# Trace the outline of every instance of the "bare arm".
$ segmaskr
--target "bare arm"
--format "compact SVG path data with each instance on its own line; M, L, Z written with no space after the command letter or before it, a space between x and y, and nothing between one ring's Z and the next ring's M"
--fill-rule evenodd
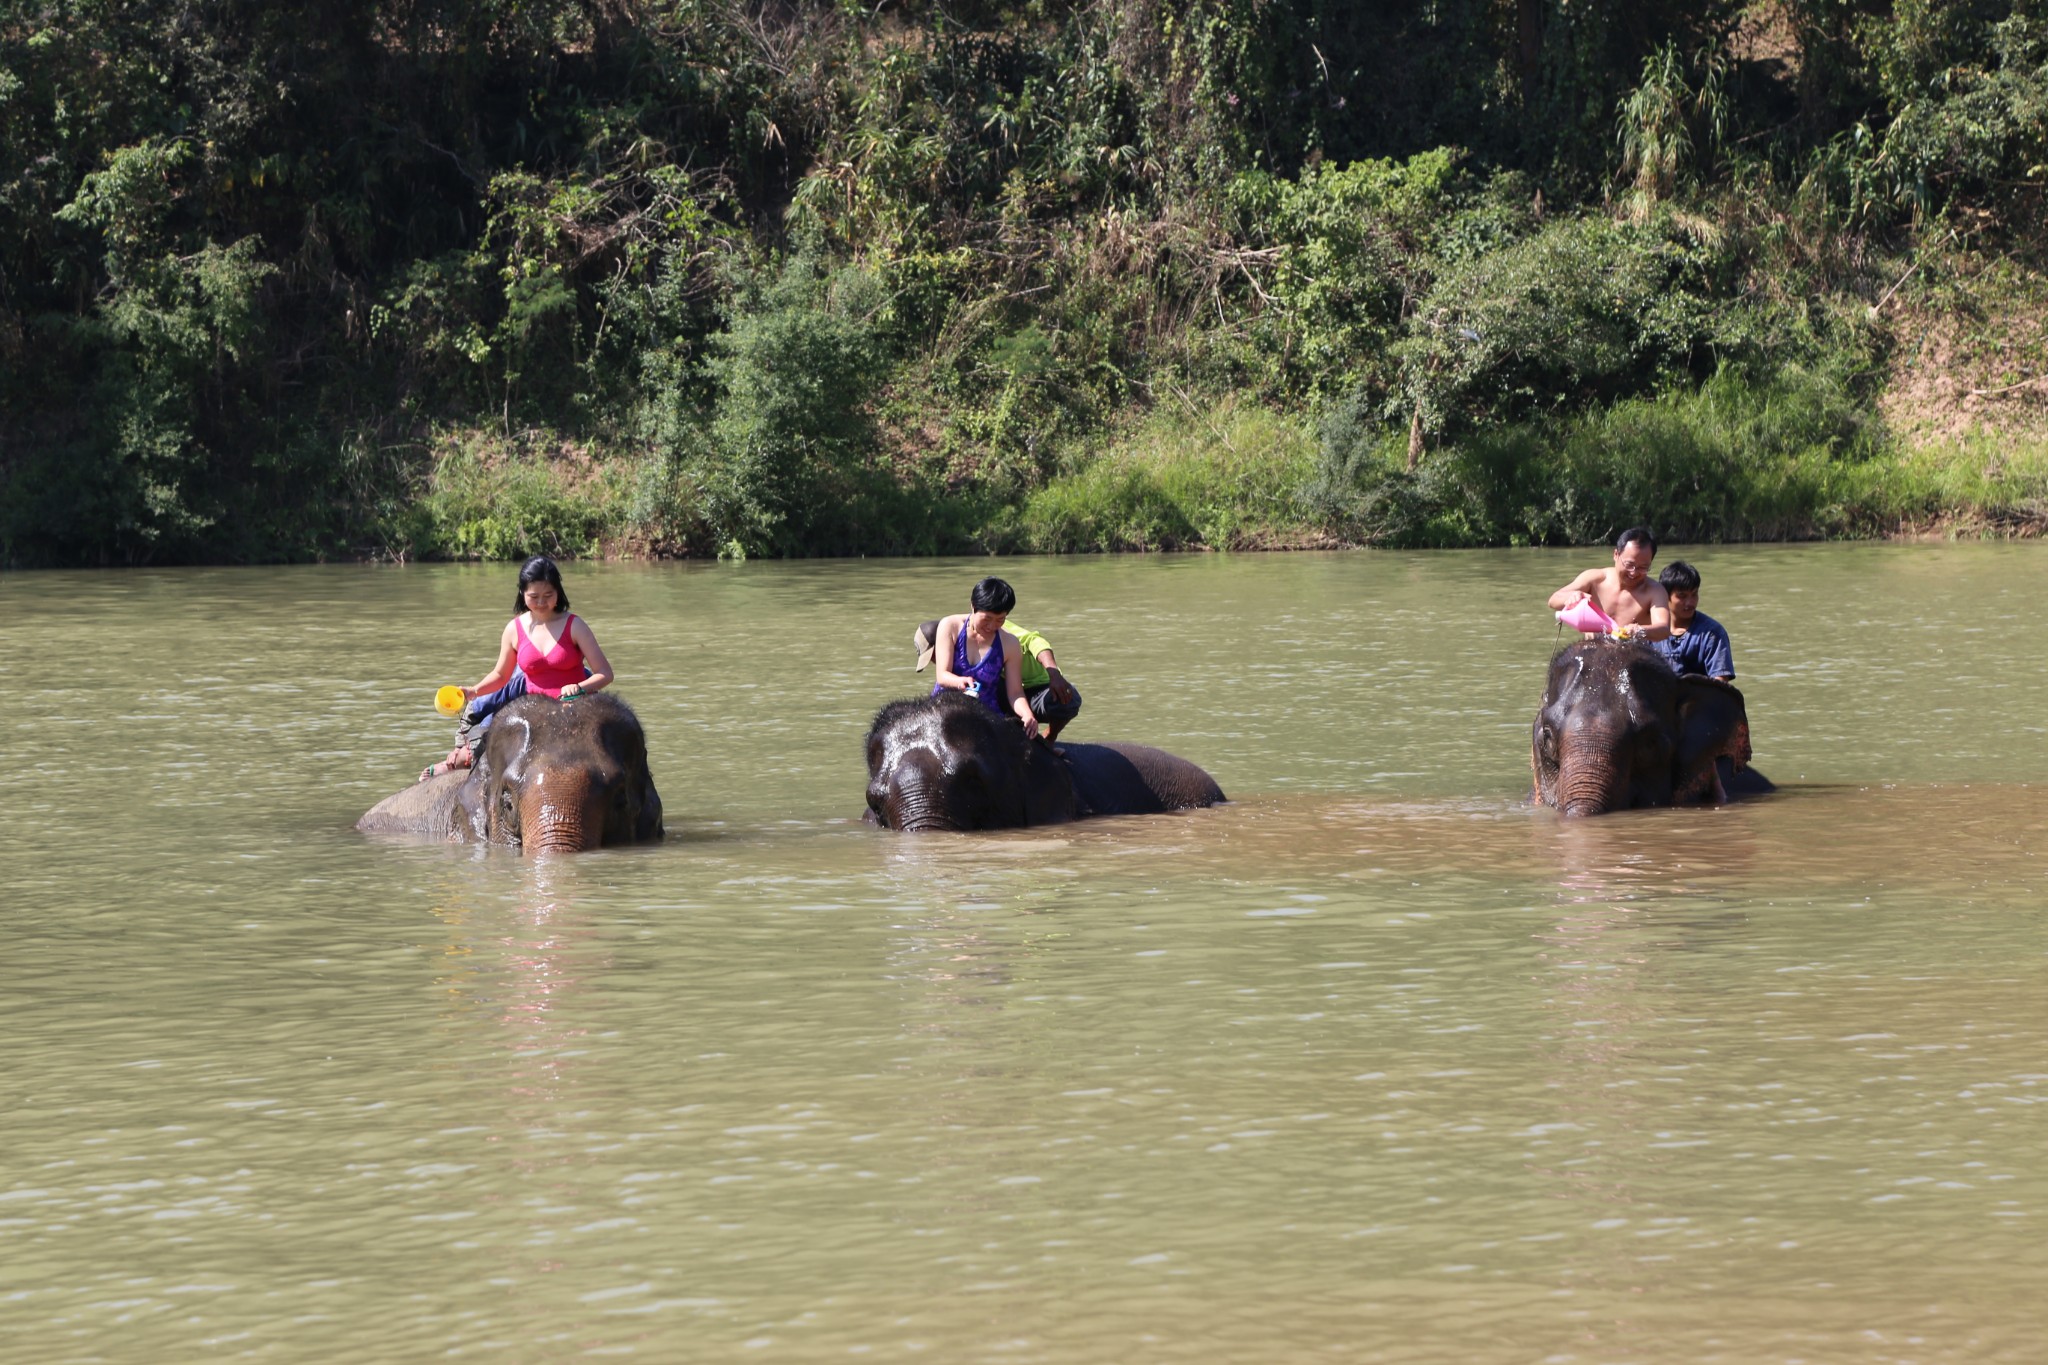
M1039 650L1037 657L1038 661L1047 671L1054 694L1062 703L1071 703L1073 696L1073 688L1065 679L1057 664L1054 653L1050 648Z
M1632 625L1624 628L1626 638L1648 642L1666 639L1670 636L1670 616L1668 591L1654 581L1649 584L1648 620L1646 624Z
M1021 679L1022 650L1005 647L1003 656L1005 688L1010 708L1022 721L1027 739L1035 738L1039 731L1038 723L1022 690Z
M588 674L582 681L569 684L561 690L564 697L599 691L614 680L607 658L584 620L580 616L575 618L571 626L571 637L581 651Z
M1656 641L1668 638L1670 634L1670 613L1667 593L1660 586L1651 603L1649 624L1636 632L1636 637L1650 641Z
M1599 582L1605 570L1593 569L1583 572L1573 579L1569 584L1553 593L1548 600L1548 608L1553 611L1565 610L1592 596L1592 590Z
M939 622L935 643L934 667L936 684L944 688L965 691L969 684L969 679L951 671L950 664L954 654L959 631L965 623L961 617L946 617Z
M504 686L510 679L514 670L517 653L516 634L518 623L516 617L508 622L501 636L501 647L497 661L487 675L475 685L464 689L465 699L471 700L495 691Z

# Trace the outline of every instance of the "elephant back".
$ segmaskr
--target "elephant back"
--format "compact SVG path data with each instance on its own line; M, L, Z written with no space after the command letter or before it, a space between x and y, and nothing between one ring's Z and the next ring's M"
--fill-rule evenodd
M1177 756L1149 746L1121 743L1068 743L1063 746L1082 814L1142 814L1205 807L1227 799L1213 778L1199 766Z
M356 822L356 829L366 833L422 835L449 837L457 833L455 819L459 794L469 776L468 770L453 770L406 787L377 803Z

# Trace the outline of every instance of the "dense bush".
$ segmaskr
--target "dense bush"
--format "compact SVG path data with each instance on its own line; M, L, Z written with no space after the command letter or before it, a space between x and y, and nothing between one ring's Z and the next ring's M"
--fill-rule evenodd
M1134 430L1072 474L1053 481L1029 498L1015 524L1015 547L1047 552L1180 549L1205 546L1219 549L1252 548L1297 540L1300 517L1297 492L1313 461L1313 444L1299 425L1259 409L1227 403L1212 411L1164 414Z
M1391 546L1572 544L1606 542L1628 525L1647 523L1676 540L1781 539L1871 532L1896 512L1883 502L1891 486L1880 463L1890 448L1849 384L1837 375L1790 370L1761 382L1730 366L1699 387L1681 386L1656 396L1628 399L1565 421L1489 427L1426 457L1410 472L1397 450L1373 444L1371 426L1341 416L1327 427L1310 504L1334 532L1349 538Z
M708 372L718 391L707 439L693 456L693 475L705 514L724 542L748 553L844 550L859 545L860 528L853 519L876 452L869 407L887 367L874 316L885 303L872 275L850 266L827 276L814 252L805 251L740 283L730 310L728 329L712 339Z
M401 554L500 555L526 546L756 554L1260 544L1335 535L1414 545L1589 535L1633 496L1708 534L1845 533L1871 524L1871 441L1815 416L1787 437L1740 394L1797 395L1883 359L1886 302L1906 277L1932 289L1956 243L2036 267L2048 136L2048 29L2032 1L1461 0L1344 7L1306 0L864 6L688 0L653 7L564 0L343 0L317 7L0 0L0 561L10 565ZM1329 425L1320 464L1295 440L1238 440L1254 409L1291 431ZM1144 445L1179 422L1185 454ZM1872 407L1862 383L1835 388L1855 413ZM1219 412L1220 446L1188 414Z
M411 526L408 549L419 556L511 561L536 552L571 558L594 553L606 536L619 530L617 511L622 502L615 472L582 466L576 459L551 458L548 451L522 451L503 443L470 442L456 444L440 454Z
M1406 397L1431 433L1456 436L1480 426L1527 420L1541 413L1617 399L1683 373L1711 336L1713 308L1703 290L1685 288L1686 250L1653 232L1599 217L1554 221L1529 238L1449 266L1423 298L1401 346Z

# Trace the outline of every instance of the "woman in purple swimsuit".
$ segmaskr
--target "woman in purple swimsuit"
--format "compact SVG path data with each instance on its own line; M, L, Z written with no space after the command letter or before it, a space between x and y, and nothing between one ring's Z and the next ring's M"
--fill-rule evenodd
M1021 655L1017 649L1005 645L1002 627L1015 602L1015 592L1005 581L989 576L975 585L970 596L972 612L940 619L934 643L936 678L933 696L950 689L974 696L999 716L1014 715L1022 722L1027 739L1036 738L1040 728L1021 687Z

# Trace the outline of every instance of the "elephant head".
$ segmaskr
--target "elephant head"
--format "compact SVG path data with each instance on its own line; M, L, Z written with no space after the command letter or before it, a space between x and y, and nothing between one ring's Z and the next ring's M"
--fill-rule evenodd
M603 693L561 701L529 694L498 713L457 800L474 838L520 845L526 853L575 851L662 837L662 804L648 769L645 736L637 717L623 701Z
M893 829L964 831L1054 824L1093 815L1148 814L1210 806L1226 799L1213 778L1196 764L1149 746L1115 743L1065 744L1063 755L1045 741L1026 741L1021 727L957 693L894 702L880 710L867 737L867 819Z
M1621 809L1689 803L1720 803L1728 797L1715 763L1726 757L1739 770L1752 756L1743 695L1732 685L1701 676L1678 676L1655 650L1646 645L1594 640L1569 645L1552 659L1545 695L1532 729L1532 764L1537 798L1567 815L1595 814Z
M1047 744L1026 740L1022 727L959 693L892 702L878 713L865 742L869 777L866 792L869 817L883 826L904 831L968 831L1063 822L1079 815L1072 778Z

